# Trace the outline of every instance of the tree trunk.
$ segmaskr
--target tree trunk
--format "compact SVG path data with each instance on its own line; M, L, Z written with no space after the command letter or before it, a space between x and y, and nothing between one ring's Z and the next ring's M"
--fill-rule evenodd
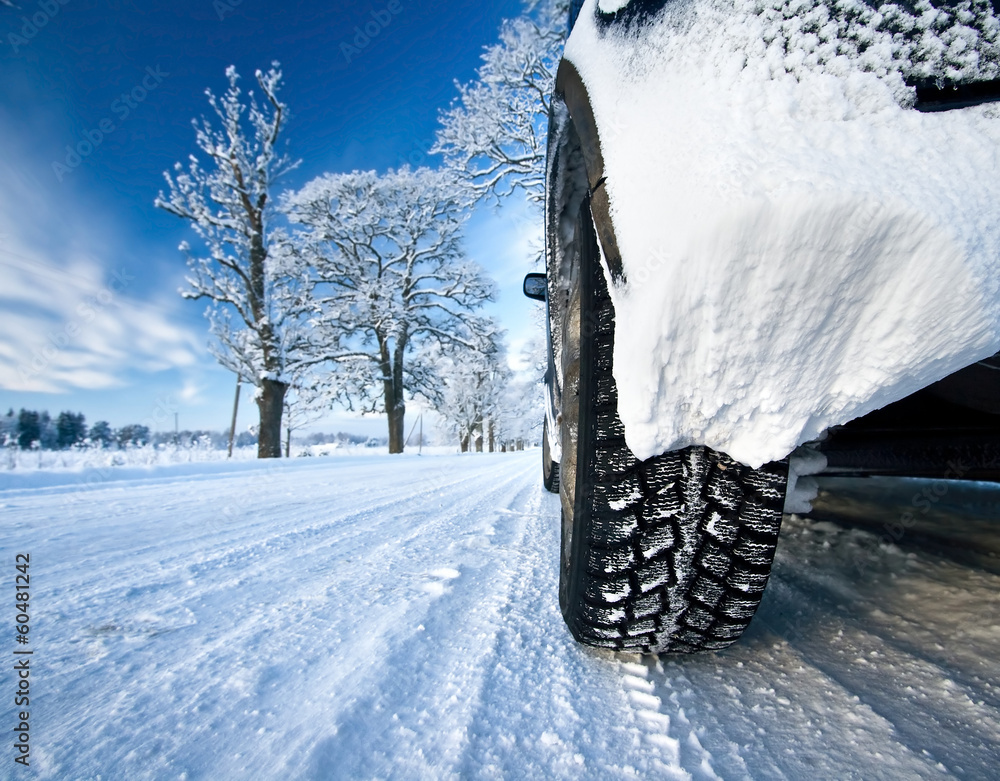
M398 335L390 356L390 346L388 338L382 333L377 333L380 350L380 366L383 377L383 387L385 411L388 419L389 439L389 454L399 454L404 452L405 442L404 420L405 410L403 375L406 335L405 331Z
M476 453L483 453L483 420L481 415L477 415L473 428L473 438Z
M462 453L467 453L469 450L469 434L463 434L460 440L460 448Z
M285 454L285 458L290 458L290 443L292 430L289 426L286 431Z
M491 417L488 423L488 452L491 453L495 452L495 436L494 421Z
M390 453L403 453L405 446L405 428L404 424L405 408L404 359L408 338L407 329L404 325L400 330L393 350L392 377L395 399L394 411L390 417ZM393 438L398 444L398 449L393 449ZM393 431L393 419L397 430Z
M405 406L401 405L394 406L392 410L387 409L389 434L389 453L392 454L404 453L404 422Z
M281 426L284 396L287 389L287 384L272 380L264 379L261 384L257 401L260 419L259 426L258 458L281 458Z

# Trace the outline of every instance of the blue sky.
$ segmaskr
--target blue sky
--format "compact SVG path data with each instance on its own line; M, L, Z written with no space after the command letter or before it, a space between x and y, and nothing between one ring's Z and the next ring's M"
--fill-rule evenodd
M283 184L294 189L320 173L438 163L425 152L433 140L438 114L456 96L454 81L473 78L483 46L494 42L502 19L520 14L521 0L471 3L363 2L290 2L279 6L259 0L187 0L138 4L121 0L16 0L19 10L0 5L0 330L0 407L82 411L90 423L104 418L115 426L144 421L168 430L177 410L182 428L224 428L228 423L235 379L211 359L203 304L179 298L186 268L177 244L196 239L184 222L152 206L163 183L162 172L196 151L191 118L209 113L204 88L220 94L226 89L225 68L235 64L246 89L253 86L253 72L279 60L286 80L282 94L293 115L286 136L291 154L304 162ZM540 226L522 202L479 210L468 224L467 249L501 284L501 300L493 310L509 329L514 353L533 328L532 304L519 296L521 276L531 269L530 246L540 238ZM382 421L355 421L341 414L320 428L383 433ZM384 24L364 47L355 47L356 29L377 20ZM255 422L255 408L245 396L239 428ZM101 141L77 161L66 147L87 151L87 139Z

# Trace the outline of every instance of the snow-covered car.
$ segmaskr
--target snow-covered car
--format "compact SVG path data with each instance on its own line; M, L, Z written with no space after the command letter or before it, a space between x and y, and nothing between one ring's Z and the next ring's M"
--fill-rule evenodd
M573 635L585 644L642 652L718 650L738 639L756 611L769 575L787 492L795 507L794 477L821 467L843 474L885 473L997 479L1000 475L1000 362L982 362L1000 351L1000 102L1000 22L990 2L873 4L854 0L589 0L575 5L550 113L547 184L547 270L525 280L525 293L547 300L550 351L543 465L546 488L560 491L562 506L561 608Z

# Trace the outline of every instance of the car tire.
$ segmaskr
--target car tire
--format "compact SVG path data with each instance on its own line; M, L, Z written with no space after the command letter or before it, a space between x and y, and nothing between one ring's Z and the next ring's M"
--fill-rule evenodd
M577 222L578 262L574 280L562 280L570 292L562 324L563 405L560 418L562 533L560 604L566 622L574 637L583 644L630 652L695 652L725 648L745 631L760 602L770 571L780 526L787 479L787 463L779 462L755 470L707 447L692 446L640 461L630 453L617 409L617 388L613 375L614 311L601 263L589 200L585 197Z
M551 459L551 455L548 430L548 426L546 423L543 427L542 456L543 474L543 485L546 490L552 493L559 493L559 463L555 462Z

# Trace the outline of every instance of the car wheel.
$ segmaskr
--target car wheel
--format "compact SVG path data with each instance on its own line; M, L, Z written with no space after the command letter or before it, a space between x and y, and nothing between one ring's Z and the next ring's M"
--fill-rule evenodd
M585 197L577 222L576 280L562 280L569 293L561 330L563 391L560 421L562 533L560 607L572 634L584 644L631 652L692 652L725 648L742 634L756 611L768 579L780 526L788 468L784 462L753 469L707 447L688 447L639 462L628 449L617 409L617 390L612 371L614 336L614 311L601 263L589 200Z
M546 490L552 493L559 493L559 463L555 462L551 459L551 455L548 430L548 426L546 423L543 427L542 458L543 470L543 485Z

